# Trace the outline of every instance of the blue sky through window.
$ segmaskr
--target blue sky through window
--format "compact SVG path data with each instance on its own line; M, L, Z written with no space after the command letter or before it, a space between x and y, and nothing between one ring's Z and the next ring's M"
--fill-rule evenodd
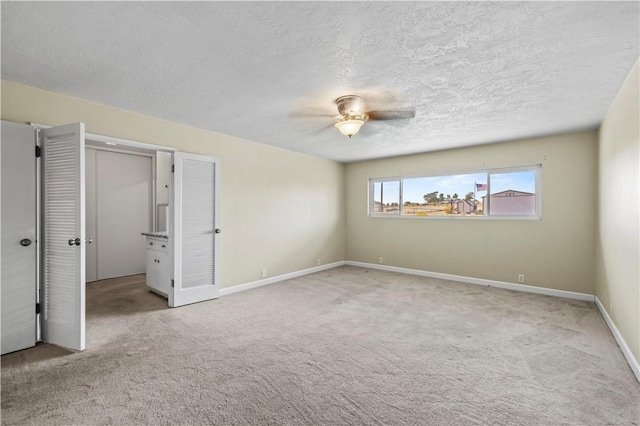
M528 171L505 173L491 173L491 190L492 194L507 190L515 190L533 193L535 193L535 176L536 174L534 170L528 170Z
M459 198L463 198L469 192L473 192L475 183L487 183L487 173L474 173L476 174L449 175L433 177L411 178L405 178L403 181L403 197L404 201L423 203L425 194L437 191L446 195L452 195L457 193ZM477 192L477 194L484 195L486 191L481 192Z
M407 202L424 203L424 195L436 191L445 195L452 195L457 193L459 198L464 198L467 193L474 191L475 184L487 184L487 173L474 173L472 174L448 175L432 177L408 178L403 178L403 200ZM521 171L523 172L491 173L491 192L494 193L503 191L508 189L535 193L535 170ZM482 196L486 195L486 191L476 191L476 199L480 200Z

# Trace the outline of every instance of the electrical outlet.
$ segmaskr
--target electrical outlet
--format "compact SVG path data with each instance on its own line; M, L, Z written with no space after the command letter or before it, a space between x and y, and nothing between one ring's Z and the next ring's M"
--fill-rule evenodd
M518 274L518 283L525 283L525 275L523 274Z
M266 278L267 276L267 269L262 269L261 274L262 278Z
M379 257L378 262L380 263L378 264L382 264L384 263L383 258L384 257Z
M317 260L317 265L321 265L321 260L319 257Z
M613 320L613 306L614 305L610 304L609 309L609 313L612 320Z

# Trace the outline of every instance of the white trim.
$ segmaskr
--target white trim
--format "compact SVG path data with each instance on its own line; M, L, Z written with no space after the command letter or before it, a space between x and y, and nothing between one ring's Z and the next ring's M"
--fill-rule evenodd
M502 221L509 220L542 220L542 217L533 215L524 214L502 215L496 214L488 216L480 215L475 216L473 215L458 216L454 215L440 216L427 216L405 215L401 215L394 213L372 213L368 217L379 219L379 218L388 219L427 220L462 220L485 221L493 221L498 220Z
M597 296L595 298L595 303L599 310L618 345L620 348L623 355L628 363L636 378L640 383L640 363L635 358L629 347L604 307Z
M518 291L558 297L578 300L594 302L594 295L582 293L531 286L477 278L441 273L391 266L352 261L346 261L345 265L388 271L433 278L442 279L466 283L486 286Z
M146 143L133 140L125 139L98 134L85 132L85 139L89 139L100 142L107 143L114 143L117 145L140 148L159 151L169 152L173 152L178 149L166 146L165 146ZM29 124L37 129L53 127L52 126L39 123L31 122Z
M334 268L345 265L345 261L339 261L328 264L305 269L260 280L225 288L220 289L220 296L224 296L260 287L295 278L302 276L311 274L325 270Z
M123 149L113 148L107 146L105 147L90 145L85 145L85 149L92 149L98 151L102 151L119 153L129 155L134 155L153 158L155 157L155 153L143 152Z

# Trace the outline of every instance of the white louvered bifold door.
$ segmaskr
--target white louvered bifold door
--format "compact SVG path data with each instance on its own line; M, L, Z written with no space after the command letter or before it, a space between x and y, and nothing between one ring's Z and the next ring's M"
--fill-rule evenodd
M13 123L2 120L1 125L2 138L0 143L1 161L1 221L0 232L1 236L0 295L0 346L2 354L35 346L37 337L37 317L36 313L37 291L37 236L36 222L37 218L36 193L36 130L29 125Z
M85 243L84 124L78 123L40 130L40 136L42 151L42 313L42 336L44 341L76 350L85 350Z
M173 232L169 240L173 245L173 287L169 293L169 306L176 307L219 297L217 277L218 236L220 231L217 224L218 164L215 158L192 154L176 152L174 158L172 213Z

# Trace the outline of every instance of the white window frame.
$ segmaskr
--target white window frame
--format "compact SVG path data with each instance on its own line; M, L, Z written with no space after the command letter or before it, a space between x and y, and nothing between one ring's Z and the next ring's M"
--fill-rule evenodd
M377 217L397 217L402 216L402 205L403 201L402 194L402 177L387 177L385 178L370 179L369 188L369 215ZM399 208L398 213L381 213L374 212L374 193L375 183L385 183L388 182L399 182Z
M520 166L473 170L465 170L434 174L418 174L377 178L369 178L368 205L368 216L374 218L430 219L440 220L444 219L453 220L542 220L542 164L533 164ZM489 213L481 216L465 215L426 216L406 215L403 212L404 207L403 188L403 183L404 179L424 178L441 177L454 175L475 174L478 173L487 173L487 209ZM535 171L535 214L491 214L490 198L491 190L491 175L522 172ZM374 188L376 183L393 182L399 181L399 208L398 213L386 213L374 212Z

